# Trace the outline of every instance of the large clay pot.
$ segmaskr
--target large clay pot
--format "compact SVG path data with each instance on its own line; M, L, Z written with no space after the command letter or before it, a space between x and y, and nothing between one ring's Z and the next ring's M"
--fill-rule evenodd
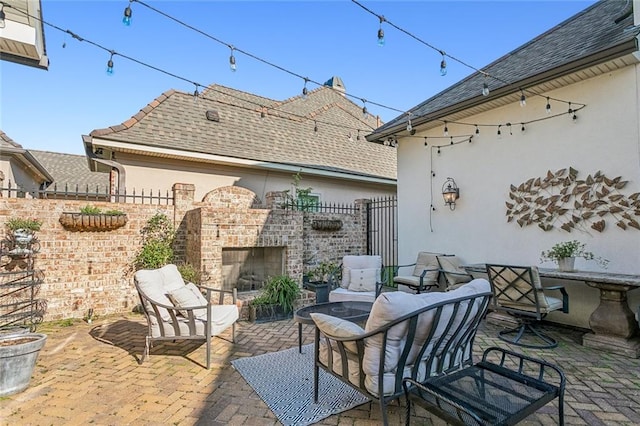
M45 344L47 336L43 334L35 333L24 333L20 334L12 334L0 335L0 397L6 396L24 391L28 386L40 351Z

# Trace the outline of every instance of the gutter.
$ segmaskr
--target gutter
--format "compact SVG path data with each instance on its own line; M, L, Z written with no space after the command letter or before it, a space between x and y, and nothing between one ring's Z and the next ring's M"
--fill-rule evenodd
M606 49L594 54L577 60L525 79L492 90L489 96L485 97L480 95L412 119L413 128L468 109L484 104L488 102L520 91L520 88L526 88L542 84L608 61L619 58L638 51L638 37L633 38L622 44ZM370 142L382 142L388 137L407 130L405 123L399 120L398 124L378 132L377 130L365 136L366 140ZM448 89L433 97L440 96L445 96ZM476 73L468 77L468 80L480 74Z
M37 177L41 178L41 183L46 182L51 184L54 180L53 176L49 174L45 167L28 151L23 148L2 147L2 155L10 154L14 156L21 162L25 165L27 169L33 172Z
M107 160L96 156L91 148L92 144L92 136L82 135L83 141L85 148L85 153L88 159L89 169L93 172L97 171L97 163L106 165L117 170L118 174L118 195L123 195L126 185L126 173L122 164L112 160Z

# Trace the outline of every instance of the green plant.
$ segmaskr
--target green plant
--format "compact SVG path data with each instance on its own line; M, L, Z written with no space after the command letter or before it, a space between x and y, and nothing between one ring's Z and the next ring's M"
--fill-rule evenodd
M175 232L174 228L169 218L163 213L159 212L150 218L141 231L143 242L141 250L136 257L134 262L137 269L156 269L172 262L174 258L173 243Z
M331 277L335 276L339 269L335 263L331 262L323 262L312 268L308 271L306 275L310 281L315 282L328 282Z
M540 262L549 261L557 261L561 259L573 257L580 257L586 260L595 260L600 266L605 267L608 265L609 261L606 259L600 257L596 257L592 252L585 250L585 243L582 243L576 240L572 240L554 244L551 249L541 252Z
M317 196L311 195L312 189L311 187L301 188L300 185L302 178L299 171L292 176L293 180L291 184L293 188L293 191L287 190L282 191L285 197L285 205L299 211L311 211L316 210L318 202Z
M97 207L96 206L86 205L80 209L80 213L90 215L104 214L105 215L122 215L125 213L121 211L116 209L111 209L104 211Z
M285 275L281 275L270 278L263 288L261 295L250 302L251 305L265 305L276 304L281 306L285 312L292 312L296 300L300 294L300 289L297 282L291 278Z
M178 270L183 278L186 282L199 283L201 282L201 271L197 270L192 264L188 263L177 265Z
M97 207L89 205L86 205L80 209L80 213L85 214L100 214L101 212L101 210Z
M6 225L9 230L14 231L20 229L35 231L40 231L42 223L39 219L35 219L12 218L7 221Z

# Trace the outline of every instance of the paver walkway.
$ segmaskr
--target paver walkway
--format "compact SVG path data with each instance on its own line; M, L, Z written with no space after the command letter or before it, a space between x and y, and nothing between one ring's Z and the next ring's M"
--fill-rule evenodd
M278 425L276 418L230 363L232 359L276 351L297 346L297 324L291 320L264 324L239 323L236 345L219 338L214 339L211 371L201 367L205 360L205 345L178 343L158 343L154 347L150 358L142 365L137 364L144 346L146 323L141 315L133 314L96 320L93 324L78 322L66 327L56 324L44 324L38 331L48 334L48 341L40 356L29 388L25 392L0 399L0 425L7 425L232 425ZM552 328L549 333L561 341L558 348L547 350L518 350L562 366L567 377L565 420L568 425L640 425L640 361L586 348L580 345L580 332ZM377 404L366 404L323 420L319 425L380 425L380 413ZM555 403L542 408L522 424L557 425L557 407ZM475 346L479 352L491 345L505 346L496 337L496 326L485 324L477 337ZM443 425L442 421L417 408L411 424L424 425ZM391 425L404 424L404 406L392 405L389 409ZM312 326L304 326L306 344L312 341ZM229 339L230 332L222 335Z

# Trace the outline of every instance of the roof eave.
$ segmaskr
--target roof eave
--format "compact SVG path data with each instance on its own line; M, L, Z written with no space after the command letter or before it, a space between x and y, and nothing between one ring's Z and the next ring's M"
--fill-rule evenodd
M519 92L521 88L529 87L548 82L596 65L634 53L638 52L638 38L634 37L628 41L574 61L502 87L491 91L489 96L480 95L416 118L412 118L412 124L414 128L426 123L475 107L513 93ZM389 137L406 130L404 122L399 123L380 132L376 130L365 137L367 141L380 143Z

